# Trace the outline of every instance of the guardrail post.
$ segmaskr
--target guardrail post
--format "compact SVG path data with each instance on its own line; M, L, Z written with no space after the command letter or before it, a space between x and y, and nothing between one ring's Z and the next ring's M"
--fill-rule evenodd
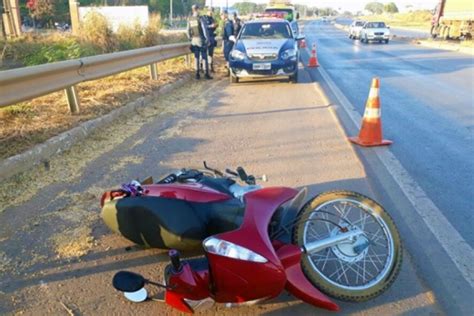
M73 115L79 113L80 109L80 102L78 94L76 89L75 86L70 86L65 89L65 92L70 111Z
M191 67L191 56L190 54L186 54L185 57L185 63L188 68Z
M153 63L149 65L150 69L150 78L153 80L158 80L158 76L157 65L156 63Z

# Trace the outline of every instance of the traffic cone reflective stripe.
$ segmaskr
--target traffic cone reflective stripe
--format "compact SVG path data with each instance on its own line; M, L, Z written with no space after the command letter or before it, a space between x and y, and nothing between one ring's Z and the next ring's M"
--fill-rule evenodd
M381 111L379 93L379 89L380 83L378 78L373 78L372 83L365 109L361 129L358 137L349 137L350 141L361 146L369 147L374 146L390 145L393 142L388 140L383 140L382 134Z
M319 67L319 65L316 54L316 44L313 44L312 48L311 57L310 56L308 67Z
M369 119L380 119L381 117L381 110L376 108L366 108L364 114L364 118Z

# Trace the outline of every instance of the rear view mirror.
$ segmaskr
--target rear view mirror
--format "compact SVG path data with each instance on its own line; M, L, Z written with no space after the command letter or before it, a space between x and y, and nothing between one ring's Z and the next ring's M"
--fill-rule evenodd
M297 34L299 35L296 35L295 39L298 41L304 40L305 39L305 35Z
M120 271L114 275L113 280L113 284L114 288L122 292L124 292L124 296L129 300L133 302L142 302L146 300L148 296L146 289L144 288L146 281L141 275L132 272L126 271Z

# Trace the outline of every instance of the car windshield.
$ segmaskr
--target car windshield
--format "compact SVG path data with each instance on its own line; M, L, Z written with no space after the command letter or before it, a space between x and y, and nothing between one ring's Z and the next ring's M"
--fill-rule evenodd
M371 23L367 23L367 28L384 28L386 27L384 22L369 22Z
M241 32L240 39L284 39L291 38L291 32L287 23L275 22L271 22L267 23L251 23L245 24Z

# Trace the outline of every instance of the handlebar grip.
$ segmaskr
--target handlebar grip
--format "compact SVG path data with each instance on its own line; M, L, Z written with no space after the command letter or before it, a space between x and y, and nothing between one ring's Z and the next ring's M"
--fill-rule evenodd
M178 250L174 249L170 250L169 250L168 254L170 258L171 263L174 272L178 272L180 271L182 267L180 258L180 254Z
M244 167L237 167L237 172L239 176L242 179L240 180L246 181L248 177L248 176L244 169L242 168Z

